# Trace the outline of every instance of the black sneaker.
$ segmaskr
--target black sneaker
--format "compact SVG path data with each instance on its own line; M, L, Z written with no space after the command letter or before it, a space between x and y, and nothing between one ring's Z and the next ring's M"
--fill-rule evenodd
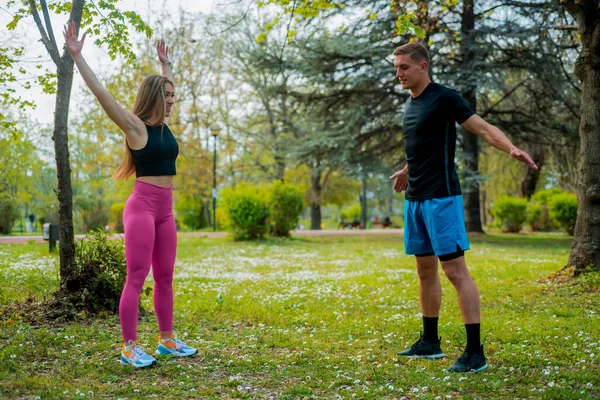
M429 342L424 339L421 333L419 340L415 343L408 349L397 354L409 358L425 358L434 359L441 358L445 356L441 349L440 343L442 338L435 342Z
M483 346L482 344L480 351L473 351L465 350L461 356L457 360L448 370L450 372L464 373L465 372L473 372L473 373L481 371L487 367L487 362L483 350Z

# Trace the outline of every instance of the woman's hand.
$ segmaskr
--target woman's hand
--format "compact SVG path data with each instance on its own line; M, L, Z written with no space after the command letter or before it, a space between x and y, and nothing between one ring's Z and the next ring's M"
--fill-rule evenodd
M66 46L72 57L74 57L80 54L82 49L87 32L84 32L81 40L78 40L76 30L75 23L70 21L65 27L63 34L65 41Z
M168 53L169 49L164 42L164 41L160 40L157 44L157 46L156 46L158 58L161 64L165 64L170 63L170 59Z

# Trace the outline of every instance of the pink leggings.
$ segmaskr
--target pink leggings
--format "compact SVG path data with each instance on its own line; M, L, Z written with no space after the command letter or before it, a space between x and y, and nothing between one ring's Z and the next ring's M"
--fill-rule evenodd
M154 306L160 331L164 332L173 330L173 292L172 285L177 243L176 228L173 213L172 188L165 188L136 180L134 189L126 204L123 215L127 277L120 301L119 312L123 338L125 342L137 339L138 306L140 295L151 264L154 281Z

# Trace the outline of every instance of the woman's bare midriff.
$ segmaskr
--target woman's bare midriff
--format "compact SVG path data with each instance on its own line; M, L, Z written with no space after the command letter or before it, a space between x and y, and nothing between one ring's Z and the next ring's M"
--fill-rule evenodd
M166 188L169 188L173 186L173 176L145 176L141 177L138 177L137 180L154 185Z

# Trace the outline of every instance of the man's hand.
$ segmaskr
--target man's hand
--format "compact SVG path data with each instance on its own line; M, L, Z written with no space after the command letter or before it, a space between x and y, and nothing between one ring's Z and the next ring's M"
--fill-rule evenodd
M398 193L400 193L406 189L408 178L408 168L406 167L400 171L398 171L391 176L390 175L390 179L395 179L394 188L394 190Z
M526 164L531 168L534 170L538 170L537 166L527 152L526 152L515 147L510 151L510 156L521 162Z

